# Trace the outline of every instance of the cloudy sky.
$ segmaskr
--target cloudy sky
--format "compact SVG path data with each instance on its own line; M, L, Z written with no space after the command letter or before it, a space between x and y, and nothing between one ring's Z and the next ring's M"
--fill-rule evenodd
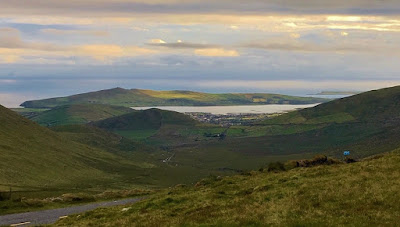
M400 85L400 4L398 0L203 0L70 0L66 1L44 0L0 0L0 104L11 107L29 99L59 96L115 87L133 88L194 90L212 92L274 92L299 95L327 90L355 90L360 91L396 85Z

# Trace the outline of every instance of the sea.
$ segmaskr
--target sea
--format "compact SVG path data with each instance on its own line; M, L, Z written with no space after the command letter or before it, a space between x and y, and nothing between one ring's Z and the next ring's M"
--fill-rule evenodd
M247 105L225 106L162 106L140 107L132 107L132 109L139 110L144 110L154 108L165 110L178 112L183 113L209 113L217 115L238 114L265 114L282 113L291 111L299 109L310 108L319 104L297 105L280 105L271 104L269 105Z
M209 113L217 115L240 114L264 114L283 113L292 111L300 109L309 108L319 105L319 104L296 105L286 104L279 104L257 105L245 105L223 106L161 106L139 107L132 107L132 109L139 110L144 110L154 108L165 110L178 112L183 113ZM347 97L350 95L298 95L305 97L315 97L331 99L337 99Z

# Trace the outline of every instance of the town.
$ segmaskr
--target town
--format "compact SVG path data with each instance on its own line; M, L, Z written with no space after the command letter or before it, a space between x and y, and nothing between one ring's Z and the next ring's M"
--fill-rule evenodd
M249 113L235 114L217 114L197 112L187 112L189 113L184 113L190 116L194 119L201 122L206 123L219 125L224 126L250 125L254 123L255 122L265 119L277 116L283 114L281 113L276 113L268 114L264 113L260 114Z

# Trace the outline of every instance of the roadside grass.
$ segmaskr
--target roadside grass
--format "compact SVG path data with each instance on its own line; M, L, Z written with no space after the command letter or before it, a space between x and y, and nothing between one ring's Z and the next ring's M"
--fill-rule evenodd
M398 191L400 184L400 151L398 150L387 154L350 164L326 165L307 168L298 168L277 173L264 171L253 171L246 174L224 177L211 176L198 182L195 186L178 185L174 188L166 189L152 195L146 200L130 206L128 211L122 211L122 207L103 208L77 215L58 221L54 226L208 226L345 226L392 226L397 224L400 217L400 195Z
M52 209L91 203L119 199L134 197L145 196L154 193L154 189L143 188L139 187L136 189L114 190L100 191L95 189L89 190L91 189L52 189L33 191L17 191L11 192L11 197L1 197L1 195L8 195L10 191L0 191L0 215L35 211Z

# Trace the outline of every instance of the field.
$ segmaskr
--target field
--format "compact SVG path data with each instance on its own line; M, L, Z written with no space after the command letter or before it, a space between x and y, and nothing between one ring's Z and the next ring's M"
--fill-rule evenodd
M400 197L397 192L400 185L400 176L399 172L400 154L398 150L386 154L367 159L357 163L326 165L304 168L296 168L285 171L253 171L245 174L226 177L211 176L200 181L193 186L178 185L173 188L166 189L137 204L128 207L128 211L121 212L122 207L100 209L59 221L55 226L129 226L157 226L160 222L167 226L263 226L267 225L278 226L341 226L345 225L358 226L370 225L374 226L391 225L397 222L400 217Z

